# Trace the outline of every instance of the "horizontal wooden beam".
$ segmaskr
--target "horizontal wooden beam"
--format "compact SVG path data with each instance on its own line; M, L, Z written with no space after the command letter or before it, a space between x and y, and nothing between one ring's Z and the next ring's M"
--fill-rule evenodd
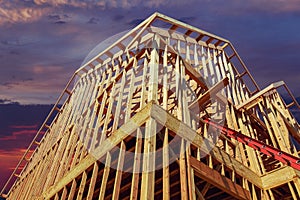
M209 99L214 98L215 95L222 89L226 86L227 86L229 82L228 77L227 77L225 78L216 84L207 91L202 95L195 100L194 102L189 105L189 109L193 109L198 106L196 105L203 106Z
M279 81L279 82L274 83L270 85L264 89L254 95L246 101L239 105L237 107L238 110L243 109L247 110L251 108L257 104L257 103L261 101L261 99L260 97L264 95L268 92L281 86L285 84L284 83L283 81Z
M286 166L284 167L283 167L268 173L262 176L261 176L263 187L266 190L272 188L277 187L281 185L291 181L294 177L297 177L297 175L294 169L290 167Z
M189 62L183 59L183 63L185 67L186 71L186 75L187 74L199 85L203 88L207 90L208 88L206 84L204 79L201 74L197 72L194 68L194 67L191 66Z
M206 165L196 159L192 157L189 157L191 166L194 170L195 175L213 185L217 187L223 191L231 195L236 198L246 200L251 199L250 192L239 185L235 183L230 179L222 175L217 171L210 168Z

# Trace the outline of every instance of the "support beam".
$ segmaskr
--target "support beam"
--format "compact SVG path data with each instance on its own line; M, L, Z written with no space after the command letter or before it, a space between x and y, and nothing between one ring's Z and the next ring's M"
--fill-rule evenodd
M197 100L193 102L193 103L189 105L189 109L193 109L197 107L197 105L202 106L210 99L214 98L219 91L227 86L229 82L228 78L227 77L225 78L216 84L207 91L204 94L197 98Z
M247 110L251 108L257 104L257 103L261 101L261 99L260 97L265 95L270 91L284 85L284 83L283 81L279 81L279 82L274 83L265 88L251 97L246 101L239 105L237 107L238 110L243 109Z
M215 186L236 198L240 199L249 200L251 199L250 192L241 186L237 184L232 182L231 179L221 175L220 173L210 168L206 165L196 159L192 157L190 157L190 162L193 169L194 169L195 175L204 180Z

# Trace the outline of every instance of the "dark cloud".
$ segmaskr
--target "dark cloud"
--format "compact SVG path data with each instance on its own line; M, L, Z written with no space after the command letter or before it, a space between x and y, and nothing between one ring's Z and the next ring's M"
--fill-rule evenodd
M119 14L115 15L112 17L113 21L119 21L125 18L125 16L123 15L122 15Z
M67 14L50 14L49 16L48 14L48 19L51 21L56 24L64 24L71 20L71 17Z
M20 85L20 83L18 82L2 82L4 83L0 83L0 85L6 87L8 89L10 89L14 87L12 86Z
M25 79L21 82L31 81L35 80L32 78L28 78L26 79Z
M66 24L68 22L60 20L53 23L57 24Z
M0 105L3 104L9 104L20 105L19 102L16 102L9 99L0 99Z
M52 15L48 15L48 19L56 21L58 20L62 20L61 19L60 15L56 14L50 14Z
M99 18L92 17L92 19L91 17L87 23L90 24L98 24L100 20Z

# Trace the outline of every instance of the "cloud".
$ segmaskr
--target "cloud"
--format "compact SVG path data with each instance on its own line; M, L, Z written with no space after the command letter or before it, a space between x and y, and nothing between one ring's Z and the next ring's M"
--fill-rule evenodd
M12 23L21 22L30 22L39 20L41 17L45 15L45 13L49 12L51 10L48 8L26 7L16 7L12 4L10 2L3 0L5 1L0 2L0 25L8 22Z
M27 105L13 104L0 104L0 119L1 123L0 132L0 136L2 139L7 141L0 145L0 149L10 149L16 145L20 145L20 147L29 145L26 141L30 142L26 139L29 135L31 140L33 135L37 132L37 130L45 117L48 113L52 107L52 105ZM8 141L9 138L13 140ZM19 132L21 131L27 131L25 132Z
M91 17L87 23L92 24L98 24L100 20L99 18L93 17L92 18Z
M10 83L3 86L1 84L0 87L1 92L0 97L2 99L13 99L13 101L15 101L19 102L24 105L31 104L51 104L55 102L65 85L67 81L68 80L66 80L62 78L55 79L55 77L51 77L51 80L43 81L39 80L22 82L22 84L18 82ZM45 78L48 76L46 75L41 75L41 79Z
M64 24L70 21L71 19L71 17L67 14L61 14L51 13L53 14L49 14L48 17L49 20L56 24Z
M0 181L0 188L2 188L6 181L21 158L25 152L28 145L32 140L36 133L39 126L52 106L53 105L27 105L27 106L16 104L0 104L0 119L1 123L0 132L0 164L1 162L0 171L1 176ZM12 101L3 98L0 102L10 102ZM26 158L29 158L32 152L31 150Z
M51 20L56 20L57 23L68 22L62 18L65 14L52 14L59 9L65 11L67 10L72 12L72 9L76 16L76 12L88 9L91 11L94 10L102 10L102 11L116 8L119 9L126 10L139 7L140 8L152 8L156 9L162 7L174 7L175 9L183 6L188 8L199 7L200 6L205 9L208 10L229 15L243 15L249 13L244 11L262 11L270 13L293 12L300 11L300 0L253 0L249 1L231 0L225 2L218 0L214 1L206 0L202 0L198 1L194 0L185 1L175 0L151 0L147 1L137 0L95 0L97 1L84 0L33 0L33 2L16 0L14 1L4 0L0 2L0 25L5 23L30 22L39 20L45 17Z
M13 148L15 149L7 150L0 149L0 161L1 165L0 172L1 176L0 183L0 188L3 188L4 185L13 171L16 166L21 158L24 154L26 150L27 149L19 148ZM20 167L19 172L21 171L24 166L24 164L23 163ZM27 158L32 154L32 151L29 151Z
M9 99L0 99L0 105L3 104L20 104L17 102L13 101Z
M220 14L230 16L244 16L258 14L275 14L295 12L299 12L300 10L300 1L298 0L251 0L247 1L235 0L226 1L226 4L224 1L218 0L214 0L216 1L203 1L204 3L203 7L208 7L209 11L213 11L217 14Z
M48 14L48 19L58 21L56 20L61 20L61 16L57 14L50 14L49 16Z
M38 125L14 125L10 126L10 128L15 129L32 129L36 130L38 127Z
M112 17L113 21L119 21L123 19L124 19L125 16L123 15L118 14L116 15L115 15Z
M55 24L64 24L68 22L60 20L58 21L56 21Z
M35 129L33 130L24 130L16 131L12 132L12 135L7 136L3 136L1 137L0 135L0 141L4 141L19 140L21 138L26 138L31 137L31 138L36 134L37 130Z
M24 36L17 38L13 38L5 40L2 40L1 43L5 45L12 46L23 46L32 44L36 42L37 42L36 39L29 37L25 37Z
M8 169L11 169L15 167L19 160L22 156L24 153L26 149L22 149L16 148L15 149L7 150L0 149L0 157L1 167ZM9 171L11 170L6 170Z

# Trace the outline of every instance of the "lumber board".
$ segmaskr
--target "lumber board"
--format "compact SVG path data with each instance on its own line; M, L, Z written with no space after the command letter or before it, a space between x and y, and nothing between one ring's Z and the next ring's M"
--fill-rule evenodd
M119 156L118 160L116 176L115 177L114 188L113 192L112 199L119 199L120 189L122 177L123 168L125 156L126 147L124 141L122 141L121 144L119 151Z
M189 105L189 109L194 109L198 106L196 105L203 106L209 99L214 98L219 91L228 85L228 79L227 77L225 78L216 84L207 91L204 94L197 98L197 100L193 102L193 103Z
M92 200L94 192L96 182L98 173L98 169L99 167L97 162L95 162L94 165L91 179L88 190L88 193L86 199L88 200Z
M237 184L232 182L231 180L224 176L223 176L218 172L217 171L210 168L206 165L192 157L189 157L191 165L194 170L195 175L203 179L213 185L217 187L236 198L241 199L249 200L251 199L250 192L246 190L241 186ZM209 176L206 175L210 174L209 175Z
M295 170L290 167L289 167L286 166L279 169L273 171L261 176L262 184L263 188L265 189L269 189L277 187L288 182L297 176L295 172Z
M141 199L154 199L155 183L155 159L156 139L156 134L152 134L156 132L156 122L153 118L149 118L149 119L146 124L145 140L144 144L143 165L142 177L141 188Z
M279 87L283 85L284 85L284 83L283 81L279 81L279 82L274 83L265 88L257 93L251 97L246 101L242 103L241 104L236 106L238 110L242 109L242 108L247 110L251 108L257 104L257 103L261 101L261 99L260 97L264 95L270 91Z
M142 133L140 128L138 128L136 138L137 141L136 142L134 158L132 181L131 184L130 200L134 200L138 199L138 191L140 168L141 162L140 164L141 159L142 139Z
M99 198L97 199L102 200L105 198L105 193L108 180L109 173L111 164L111 156L110 152L107 152L106 157L104 170L101 182L101 185L99 193Z

